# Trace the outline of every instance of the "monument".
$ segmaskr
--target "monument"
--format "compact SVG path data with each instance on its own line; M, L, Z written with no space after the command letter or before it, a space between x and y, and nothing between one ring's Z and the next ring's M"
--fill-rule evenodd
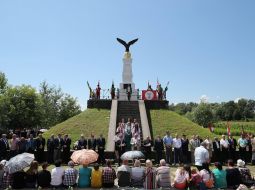
M119 100L129 100L134 101L138 100L138 92L136 88L135 90L135 85L133 81L132 64L132 58L131 54L129 50L129 47L135 43L139 39L135 39L127 43L124 40L117 38L117 41L121 43L121 44L125 46L125 51L123 59L123 66L122 79L122 83L120 83L119 90Z

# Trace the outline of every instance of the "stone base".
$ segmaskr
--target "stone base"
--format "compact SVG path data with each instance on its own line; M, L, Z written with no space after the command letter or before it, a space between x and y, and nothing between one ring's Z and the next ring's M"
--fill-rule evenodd
M165 100L145 100L144 103L145 103L146 109L169 109L169 101Z
M104 109L109 109L109 110L111 109L112 101L113 100L99 99L100 100L94 99L89 99L87 102L87 108L91 108Z

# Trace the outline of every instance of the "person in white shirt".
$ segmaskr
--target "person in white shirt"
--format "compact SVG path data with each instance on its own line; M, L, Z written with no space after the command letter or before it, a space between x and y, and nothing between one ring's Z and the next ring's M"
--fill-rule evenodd
M55 168L52 169L51 174L51 183L52 187L58 188L62 186L64 173L64 169L61 166L61 160L57 160L55 163Z
M206 148L207 144L204 142L202 142L199 148L198 146L195 150L194 154L195 160L195 164L198 170L200 171L202 168L203 163L209 162L209 153L207 149Z
M182 144L181 137L180 139L177 133L176 136L173 140L174 154L174 165L175 165L181 162L182 158L181 157L181 150Z
M138 138L138 134L135 134L134 137L131 138L131 143L130 141L132 151L135 150L140 150L141 148L141 142L139 136Z
M222 163L226 162L228 158L229 150L229 143L225 136L226 135L222 135L222 139L220 141L221 153L222 159Z

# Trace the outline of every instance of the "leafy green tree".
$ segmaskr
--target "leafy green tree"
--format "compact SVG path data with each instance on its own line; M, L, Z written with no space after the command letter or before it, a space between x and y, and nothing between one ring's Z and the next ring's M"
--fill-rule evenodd
M42 127L47 128L56 125L56 124L66 120L67 119L80 113L81 111L80 107L77 102L77 99L73 98L69 95L62 92L61 88L56 88L55 86L51 86L44 81L40 86L40 91L41 107L42 119L41 124L42 122Z
M49 86L49 84L45 81L40 84L40 91L39 89L41 104L41 109L42 119L41 123L43 128L47 128L52 126L58 123L59 117L60 104L60 100L63 95L63 94L60 88L56 88L55 86Z
M71 117L72 117L80 113L81 113L81 111L80 107L77 103L77 99L74 98L67 94L61 99L59 114L59 121L61 122L66 120Z
M0 94L4 93L7 87L8 83L8 81L4 73L2 72L0 72Z
M6 101L5 107L7 108L8 126L8 128L14 129L19 128L32 128L40 126L41 116L40 112L40 108L38 107L39 97L35 89L30 86L24 85L20 86L14 87L9 87L6 91L4 95L5 96L4 100Z
M194 110L194 121L201 126L206 127L208 127L209 123L213 123L214 121L214 117L213 112L210 106L210 104L204 103L200 103Z

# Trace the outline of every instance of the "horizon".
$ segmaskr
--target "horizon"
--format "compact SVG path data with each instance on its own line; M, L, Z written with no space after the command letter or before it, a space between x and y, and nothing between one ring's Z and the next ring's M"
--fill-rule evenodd
M47 0L42 3L29 0L25 0L21 2L0 2L0 23L3 29L0 33L0 71L6 74L9 84L16 86L23 84L30 85L38 90L41 82L45 81L51 85L60 86L64 92L76 98L84 111L90 94L86 83L88 80L93 89L100 80L101 89L109 89L113 80L117 88L122 81L122 59L124 52L123 46L117 42L116 37L129 41L136 38L140 38L131 48L133 63L133 81L140 90L146 89L149 80L155 90L157 78L163 87L170 81L167 96L170 104L194 102L199 102L201 98L206 98L210 103L219 102L235 101L239 98L255 99L255 91L252 87L254 83L255 57L254 53L255 47L255 27L252 23L255 16L253 9L255 2L251 0L244 3L236 0L205 2L201 0L183 3L174 1L164 1L157 3L142 1L117 2L113 1L103 2L96 1L90 2L77 1L73 2L58 0L54 2Z

